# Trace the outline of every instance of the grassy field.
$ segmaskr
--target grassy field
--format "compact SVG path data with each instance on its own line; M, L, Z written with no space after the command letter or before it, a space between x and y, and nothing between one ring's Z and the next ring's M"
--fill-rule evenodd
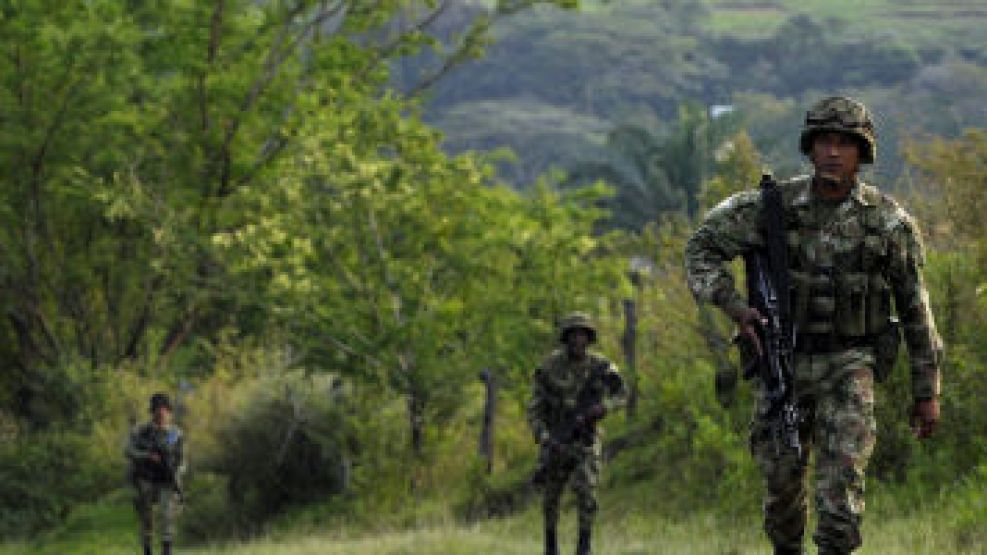
M540 515L533 506L510 518L486 520L469 526L453 519L425 524L416 529L379 531L325 530L292 531L251 541L182 549L182 553L201 555L314 555L319 554L364 555L439 554L460 555L489 554L518 555L540 552ZM675 521L646 514L617 504L617 496L612 493L605 498L596 540L597 553L614 555L677 554L747 555L766 552L767 546L760 532L756 514L746 515L742 521L731 521L711 516L695 516ZM901 511L888 497L878 497L871 505L871 516L865 523L865 546L858 554L959 554L979 555L987 553L987 536L956 525L954 508L943 504L906 516L888 516ZM28 554L49 555L62 554L107 555L136 553L135 520L127 502L128 492L121 489L100 502L77 510L61 528L33 542L0 544L0 555ZM564 551L570 551L574 540L574 515L571 508L565 516L560 533Z

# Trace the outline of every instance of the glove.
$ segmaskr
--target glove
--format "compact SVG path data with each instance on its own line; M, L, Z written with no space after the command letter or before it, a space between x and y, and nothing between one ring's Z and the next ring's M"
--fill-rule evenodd
M940 417L940 411L938 399L932 398L933 399L917 400L915 401L911 412L909 421L913 432L918 439L925 439L931 437L938 422Z

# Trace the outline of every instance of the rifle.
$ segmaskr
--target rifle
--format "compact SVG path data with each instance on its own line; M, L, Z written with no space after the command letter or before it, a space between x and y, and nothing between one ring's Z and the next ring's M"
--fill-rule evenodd
M587 410L602 402L603 388L594 387L596 381L601 380L605 388L611 392L618 391L623 386L619 375L606 372L608 364L602 363L591 367L589 376L577 394L575 406L564 413L557 425L550 430L550 436L554 443L562 447L578 442L584 445L592 445L596 435L596 421L585 418ZM573 464L575 459L555 450L549 445L542 445L538 465L530 482L537 486L545 484L551 469L560 465L559 459L563 458L564 468Z
M748 252L744 257L747 277L748 303L759 311L767 321L757 329L762 347L762 355L748 353L747 360L751 363L745 365L744 378L750 378L758 374L762 383L767 403L761 407L759 416L762 421L769 423L776 447L776 453L780 455L782 447L792 451L801 459L802 451L798 428L800 419L794 395L794 365L795 327L791 320L788 269L788 248L785 233L783 205L780 190L770 174L764 174L760 183L762 204L761 211L761 229L765 242L765 249Z
M169 454L169 450L156 438L150 450L158 455L160 461L157 465L157 475L161 478L160 481L169 485L177 495L180 502L185 503L185 497L184 492L177 478L177 468L173 457Z

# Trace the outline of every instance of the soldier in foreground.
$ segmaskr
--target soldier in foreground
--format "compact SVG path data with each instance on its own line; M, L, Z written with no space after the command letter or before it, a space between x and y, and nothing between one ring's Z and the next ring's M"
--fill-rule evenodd
M150 400L151 420L136 427L131 433L125 453L130 462L129 474L135 489L135 506L139 520L143 554L148 555L152 554L153 528L153 505L158 504L161 515L161 530L162 554L170 555L175 532L175 525L179 504L182 500L181 476L184 471L184 441L181 431L172 422L172 407L168 396L162 393L155 393Z
M528 420L540 450L539 466L533 479L534 483L543 488L544 504L545 554L558 555L557 528L561 495L569 480L577 497L579 529L577 555L588 555L591 551L591 531L597 508L595 489L598 483L601 461L601 444L596 425L607 414L623 402L624 392L623 382L616 368L606 357L588 350L597 337L596 329L586 314L574 313L563 319L559 335L563 347L555 351L536 369L532 400L528 409Z
M940 364L943 356L922 277L923 250L915 222L893 199L857 178L860 165L875 161L876 137L870 116L863 104L843 96L824 99L808 110L799 146L814 166L814 174L772 186L770 178L762 183L762 190L738 193L711 210L686 247L687 282L699 301L717 304L739 327L739 338L749 347L747 359L768 372L758 374L760 389L749 445L765 481L764 526L777 554L801 554L807 515L806 468L810 451L815 450L815 502L819 522L813 538L821 554L846 554L861 546L861 518L864 507L864 473L875 443L874 384L892 370L902 329L910 355L913 401L910 420L916 437L929 438L939 419ZM748 264L748 300L739 296L726 263L741 255ZM891 314L892 299L900 324ZM764 306L774 307L767 315Z

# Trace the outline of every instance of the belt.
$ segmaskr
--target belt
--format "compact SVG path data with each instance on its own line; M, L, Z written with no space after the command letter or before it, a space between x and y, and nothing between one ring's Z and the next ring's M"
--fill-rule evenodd
M873 345L874 338L870 336L851 337L832 334L817 334L805 333L796 335L795 352L802 354L828 354Z

